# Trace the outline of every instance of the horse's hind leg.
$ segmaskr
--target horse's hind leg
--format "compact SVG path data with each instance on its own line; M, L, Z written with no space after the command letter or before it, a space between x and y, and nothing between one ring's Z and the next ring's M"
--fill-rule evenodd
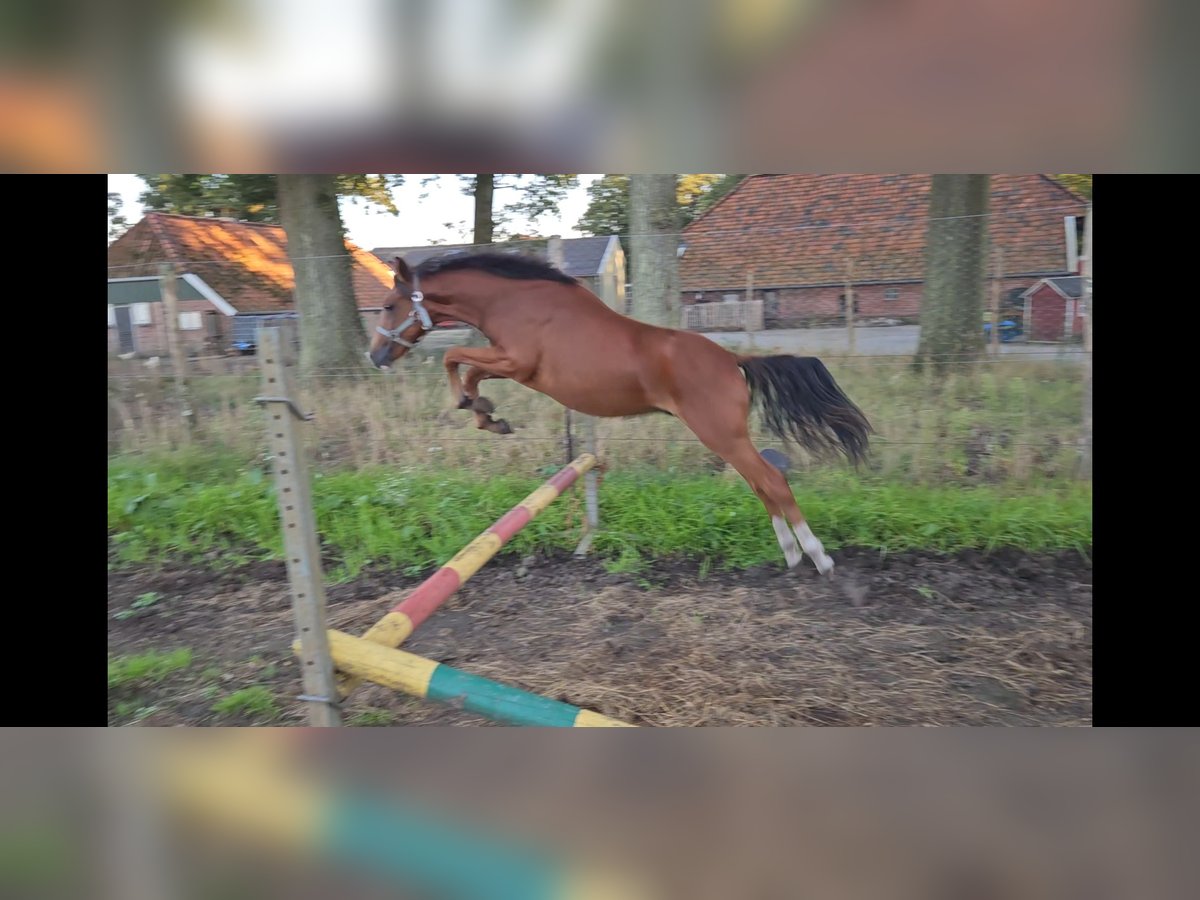
M823 575L833 569L833 562L809 528L783 473L761 455L750 440L747 423L748 403L743 382L729 393L729 400L724 400L719 390L712 390L699 402L690 402L680 409L679 416L706 446L733 466L750 486L771 517L776 536L789 568L794 568L802 559L801 548L812 557L819 572Z

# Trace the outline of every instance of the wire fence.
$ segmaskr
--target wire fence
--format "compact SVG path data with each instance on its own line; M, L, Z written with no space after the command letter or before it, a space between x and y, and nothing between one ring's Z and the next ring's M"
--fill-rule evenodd
M818 355L876 428L868 470L881 475L945 482L996 482L1074 477L1090 470L1090 272L1082 278L1084 205L1046 202L1017 193L982 216L941 216L944 226L971 220L976 233L938 238L927 217L889 207L885 197L865 212L816 205L799 221L784 203L715 212L679 234L678 272L668 301L677 327L687 323L689 307L756 308L745 331L734 312L725 317L732 325L706 334L738 352ZM450 345L486 342L473 328L438 328L391 373L356 365L319 366L299 378L302 405L314 413L310 445L314 466L467 466L490 472L531 472L561 459L567 442L563 411L555 401L508 381L485 381L484 391L517 433L503 436L477 430L472 413L455 409L441 358ZM195 449L232 455L249 467L263 463L259 372L253 346L233 347L226 331L209 326L171 332L160 304L149 298L136 316L131 304L116 322L110 305L109 447L115 455ZM271 313L288 312L287 292L274 283L291 272L285 249L261 238L263 227L193 220L192 232L220 227L224 237L127 262L111 251L110 278L149 277L166 260L206 281L235 307L238 286L252 292L267 281L283 300ZM667 469L721 472L726 466L678 421L666 415L597 421L597 448L609 466L645 464ZM623 313L637 310L639 286L628 282L628 253L637 253L638 242L625 235L616 258L595 259L564 241L566 270ZM925 305L931 292L970 291L967 315L977 318L975 339L927 346L933 329ZM355 275L361 318L347 329L364 351L388 287L375 270L376 290ZM169 347L174 339L183 347L189 417L182 414ZM546 239L488 244L493 249L546 256ZM949 374L913 371L917 354L928 363L960 363ZM423 247L409 262L478 247ZM783 447L801 472L829 466ZM754 435L760 447L778 445L754 420ZM180 298L180 310L198 311L203 301ZM259 230L259 240L238 244L240 231ZM364 266L358 252L350 255L353 270ZM940 275L933 275L935 254L942 254ZM251 244L265 261L256 269Z

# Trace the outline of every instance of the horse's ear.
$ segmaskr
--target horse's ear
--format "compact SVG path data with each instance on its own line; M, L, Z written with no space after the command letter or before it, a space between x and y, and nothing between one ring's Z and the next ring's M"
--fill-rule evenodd
M409 268L402 258L396 256L393 266L397 282L411 283L412 274Z

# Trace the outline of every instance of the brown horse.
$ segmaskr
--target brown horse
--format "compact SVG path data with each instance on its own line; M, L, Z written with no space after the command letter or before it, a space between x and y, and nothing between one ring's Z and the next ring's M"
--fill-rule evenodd
M459 408L473 410L478 427L500 434L512 433L506 421L492 419L493 404L479 394L479 382L488 379L510 379L550 397L569 408L594 417L624 417L664 411L682 420L709 449L739 471L766 508L789 568L795 567L807 551L821 574L830 572L834 564L807 524L782 471L759 454L750 439L748 421L751 403L759 402L766 426L781 440L793 440L819 456L838 450L856 464L864 457L871 426L860 410L844 395L820 359L785 355L765 357L738 356L699 334L648 325L619 314L576 281L542 261L499 253L434 258L413 269L396 257L394 287L385 300L369 353L372 364L384 369L412 348L436 323L451 320L470 324L490 340L489 348L451 348L443 357L453 400ZM461 379L460 366L470 367Z

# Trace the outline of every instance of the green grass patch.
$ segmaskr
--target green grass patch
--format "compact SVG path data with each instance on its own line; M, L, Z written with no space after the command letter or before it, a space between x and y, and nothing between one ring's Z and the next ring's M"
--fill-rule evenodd
M270 690L260 685L241 689L226 696L212 705L212 711L222 715L237 715L242 714L271 721L279 716L279 709Z
M797 475L792 482L799 504L828 549L852 545L886 551L1013 547L1034 551L1090 547L1092 538L1091 485L1069 482L998 486L930 485L833 471ZM328 574L332 581L348 579L375 564L418 572L440 565L537 486L539 477L498 476L481 478L468 471L441 472L384 468L316 474L313 481L314 506L325 551L339 562ZM119 561L130 563L203 558L214 551L225 565L253 558L282 559L282 540L273 484L259 469L232 474L220 469L203 478L191 466L176 468L131 462L110 465L108 501L110 537ZM749 489L737 476L642 469L608 475L600 494L602 530L593 546L613 571L635 572L653 557L699 558L705 568L738 568L778 559L779 553L769 519ZM572 548L579 538L583 495L578 485L536 518L504 548L511 553Z
M108 662L108 684L110 689L133 684L154 683L161 681L172 673L186 668L192 663L192 651L186 647L168 652L161 652L153 650L137 655L111 657Z

